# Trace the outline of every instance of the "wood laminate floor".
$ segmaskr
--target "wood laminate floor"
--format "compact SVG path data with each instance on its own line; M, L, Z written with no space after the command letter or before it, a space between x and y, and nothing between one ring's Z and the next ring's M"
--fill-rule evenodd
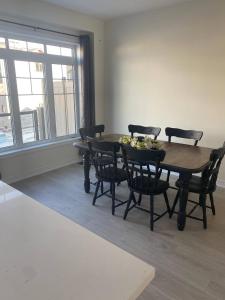
M76 164L53 171L13 184L14 187L63 215L71 219L152 265L156 268L156 276L154 280L138 299L141 300L166 300L170 299L187 300L195 299L204 300L225 299L225 190L219 188L215 194L216 216L212 216L211 211L208 211L208 230L203 230L202 223L188 218L185 231L179 232L176 227L176 215L171 220L166 216L156 222L154 232L149 231L149 215L142 211L135 209L130 212L126 221L122 219L124 206L117 208L115 217L111 215L111 200L105 196L98 199L95 207L91 205L94 189L93 185L90 194L86 194L83 189L83 170L81 165ZM127 183L122 183L117 190L117 197L123 199L128 197ZM159 211L165 208L163 197L158 195L156 207ZM174 198L175 191L169 190L170 204ZM143 205L148 206L148 198L143 198ZM200 209L197 214L201 215ZM194 195L189 196L193 199Z

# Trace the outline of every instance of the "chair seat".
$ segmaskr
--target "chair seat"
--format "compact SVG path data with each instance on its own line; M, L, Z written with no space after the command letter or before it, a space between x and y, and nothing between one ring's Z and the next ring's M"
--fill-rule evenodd
M152 194L157 195L165 192L169 187L169 183L165 181L161 180L159 180L157 185L155 188L154 184L154 180L150 178L145 176L141 177L142 176L138 176L134 178L131 184L131 187L133 191L143 194L147 195L151 195Z
M102 171L98 174L96 174L96 177L101 180L108 182L113 182L118 183L127 180L127 175L125 170L119 168L118 167L117 172L115 177L115 169L112 167L106 167L102 169Z
M189 192L201 194L204 190L203 181L202 183L202 178L198 176L194 176L194 174L191 178L189 185ZM181 183L179 179L178 179L175 184L177 188L181 188ZM209 192L211 191L206 191Z

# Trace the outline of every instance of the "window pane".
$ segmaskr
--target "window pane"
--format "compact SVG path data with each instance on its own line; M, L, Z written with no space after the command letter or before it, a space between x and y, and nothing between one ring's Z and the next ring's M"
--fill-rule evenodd
M74 81L72 80L64 80L65 89L65 93L73 93L74 91L74 85L73 87Z
M22 112L26 111L30 111L35 110L39 107L43 107L44 105L44 103L45 95L20 95L19 98L20 111Z
M0 112L0 148L12 146L13 144L13 138L11 122L11 117L9 116L2 116Z
M17 86L18 94L21 95L31 94L31 83L30 79L25 79L17 78Z
M55 106L56 129L57 136L62 136L75 133L75 123L74 102L74 95L72 94L70 95L56 95L54 96Z
M61 55L64 56L72 57L72 49L70 48L65 48L61 47Z
M74 81L72 80L53 80L54 94L61 94L74 93Z
M0 48L6 48L5 42L5 38L0 37Z
M23 61L15 61L16 77L30 78L28 77L30 77L29 62Z
M9 99L8 96L0 96L0 113L10 113Z
M68 130L67 132L66 112L66 108L64 95L55 95L54 97L55 109L56 127L56 132L57 136L60 136L67 135Z
M22 129L23 143L26 143L36 141L35 131L34 124L33 112L28 113L30 114L21 113L21 125Z
M57 55L61 55L60 47L51 45L47 45L47 52L48 54Z
M23 140L24 143L30 142L47 139L46 124L46 115L44 103L45 97L45 95L30 95L28 96L21 96L20 95L19 100L21 115L22 130Z
M53 82L54 94L63 94L64 92L63 85L63 81L61 80L54 80Z
M73 76L73 65L58 65L54 64L52 67L52 72L54 80L53 79L54 95L55 112L56 126L56 132L57 136L62 136L76 133L75 132L75 102L74 87L76 81L72 80ZM55 78L63 78L61 80Z
M62 66L58 64L53 64L52 67L52 75L53 79L62 79Z
M74 98L74 94L70 94L66 96L67 98L67 108L68 112L67 116L68 120L68 130L69 134L73 134L75 131L75 115Z
M68 57L72 57L73 53L72 52L72 48L62 47L50 45L47 45L47 53L50 54L55 55L59 55Z
M21 62L15 61L16 68L17 82L17 86L19 102L22 131L23 144L24 143L32 142L36 141L43 140L48 138L46 129L47 127L47 120L46 115L47 113L45 103L46 95L44 75L44 67L43 63L37 62ZM17 74L21 75L25 75L29 78L20 78ZM26 68L25 72L19 68Z
M73 67L70 65L62 65L62 71L64 80L65 79L74 79L73 72Z
M30 70L32 79L33 78L44 78L44 73L43 69L44 67L43 63L33 62L28 63L30 64Z
M44 53L44 45L39 43L28 42L27 45L28 47L28 51L31 52L42 54Z
M6 95L8 95L7 84L7 82L6 78L0 78L0 94L1 96Z
M12 146L13 144L13 138L11 120L10 110L8 93L7 80L5 68L5 63L3 59L1 59L0 62L0 148Z
M8 93L7 80L5 68L5 62L1 58L0 63L0 148L12 146L14 144L13 139L10 110L9 100Z
M38 94L36 95L43 94L45 93L44 83L44 80L42 79L33 79L31 80L32 88L32 94Z
M28 78L32 77L33 78L44 78L44 76L43 63L35 62L17 61L15 61L16 75L16 77Z
M0 77L6 77L5 66L4 60L0 59Z
M7 40L9 41L9 48L14 50L27 51L27 43L26 41L11 39Z
M12 146L13 144L13 138L11 120L10 110L8 92L7 82L4 59L3 61L1 58L0 63L0 148Z

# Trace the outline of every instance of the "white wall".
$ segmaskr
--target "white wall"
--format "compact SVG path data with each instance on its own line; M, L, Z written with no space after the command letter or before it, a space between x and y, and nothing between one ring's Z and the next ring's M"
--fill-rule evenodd
M106 96L107 101L106 110L106 119L109 131L126 133L128 124L133 123L156 126L161 126L163 133L160 138L164 139L164 128L168 126L204 130L204 136L200 145L212 147L219 147L225 139L225 0L197 0L166 8L160 9L110 21L105 24L105 54ZM220 177L225 185L225 169L223 164Z
M3 178L1 178L9 183L18 181L22 179L31 177L52 170L71 164L78 161L78 156L71 142L69 143L64 143L57 145L52 145L48 148L36 149L28 150L24 153L21 152L16 154L12 154L4 158L0 158L0 165L1 171Z
M32 23L43 27L46 23L52 27L57 26L57 29L62 28L73 32L82 31L89 31L94 33L94 51L95 55L94 59L95 67L95 87L96 109L96 123L104 123L104 79L103 73L104 69L104 23L96 18L64 9L60 7L32 0L1 0L0 7L0 16L26 23ZM11 182L37 174L39 174L49 170L69 164L78 160L77 152L72 148L72 143L70 143L35 151L27 152L16 156L0 157L0 170L4 181Z

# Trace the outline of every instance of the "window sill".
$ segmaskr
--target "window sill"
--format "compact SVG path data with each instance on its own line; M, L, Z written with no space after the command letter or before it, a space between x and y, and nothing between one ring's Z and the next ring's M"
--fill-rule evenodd
M0 159L2 158L9 157L13 157L21 154L22 156L24 153L31 152L35 152L37 151L49 149L57 147L61 145L64 145L71 144L71 147L72 146L74 142L80 139L80 137L72 137L74 138L63 139L65 140L56 141L48 143L36 145L33 145L31 146L18 149L9 150L4 152L0 153Z

